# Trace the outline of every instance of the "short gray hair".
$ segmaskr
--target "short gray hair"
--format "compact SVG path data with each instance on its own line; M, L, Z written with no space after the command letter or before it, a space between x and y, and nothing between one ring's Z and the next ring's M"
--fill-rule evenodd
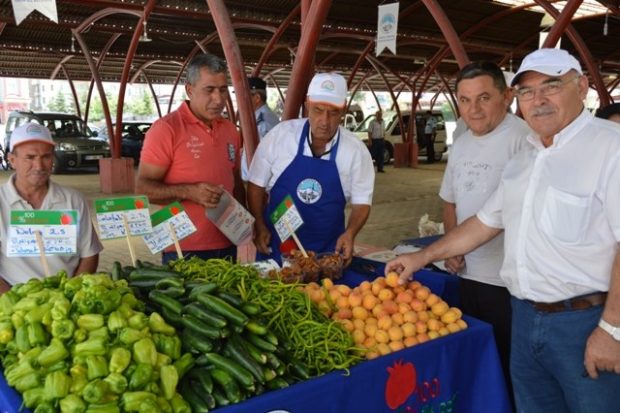
M200 77L200 71L202 68L206 68L212 73L227 73L228 70L226 61L215 55L208 53L199 54L192 58L187 67L186 74L186 84L194 85Z

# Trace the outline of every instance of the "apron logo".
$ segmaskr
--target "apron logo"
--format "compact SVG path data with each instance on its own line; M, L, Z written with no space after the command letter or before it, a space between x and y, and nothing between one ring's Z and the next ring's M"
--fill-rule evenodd
M297 187L297 196L303 203L308 204L314 204L321 198L322 194L322 187L320 183L316 180L311 178L307 178L300 182L300 183Z
M228 144L228 155L229 161L234 162L235 160L235 148L233 144L229 143Z

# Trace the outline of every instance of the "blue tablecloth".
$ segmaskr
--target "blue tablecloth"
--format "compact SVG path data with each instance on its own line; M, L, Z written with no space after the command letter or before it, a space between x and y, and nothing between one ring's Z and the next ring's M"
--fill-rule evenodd
M338 371L291 386L285 389L264 394L238 404L217 410L222 413L265 413L269 412L292 413L398 412L510 412L508 397L490 325L469 317L464 317L470 328L460 332L369 361L362 362L350 370L350 374ZM458 283L452 276L422 270L414 276L448 302L458 289ZM0 412L16 412L21 403L21 397L5 383L4 377L0 374ZM375 275L347 271L340 282L353 286L367 279L372 280ZM410 380L402 383L403 371L409 374ZM382 274L382 266L377 263L376 274Z

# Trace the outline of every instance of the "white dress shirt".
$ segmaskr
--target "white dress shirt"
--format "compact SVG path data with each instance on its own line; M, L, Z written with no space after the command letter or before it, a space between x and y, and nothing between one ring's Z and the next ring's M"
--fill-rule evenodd
M528 136L530 145L514 157L506 166L499 188L478 213L478 218L487 226L505 229L505 258L500 274L513 296L540 302L553 302L597 291L608 291L612 266L620 238L620 128L614 123L595 118L585 109L574 121L556 135L551 146L545 149L538 136Z
M294 119L279 123L266 135L257 148L250 167L249 176L249 181L269 191L297 154L300 136L304 125L307 119ZM339 141L336 164L345 197L347 201L357 205L362 204L371 205L374 186L374 169L371 157L367 147L360 139L344 128L339 127ZM331 148L337 140L338 132L335 136L326 146L327 153L321 159L329 159ZM304 145L304 155L312 157L312 150L306 141Z

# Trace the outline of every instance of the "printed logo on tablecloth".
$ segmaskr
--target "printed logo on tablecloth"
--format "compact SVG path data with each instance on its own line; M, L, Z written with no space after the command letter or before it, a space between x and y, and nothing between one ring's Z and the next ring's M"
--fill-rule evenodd
M388 407L399 412L416 413L428 413L439 411L448 413L456 411L456 393L452 395L445 395L441 393L440 379L436 377L430 380L422 380L418 384L418 375L414 364L409 362L395 361L392 366L387 368L388 376L385 388L385 400Z

